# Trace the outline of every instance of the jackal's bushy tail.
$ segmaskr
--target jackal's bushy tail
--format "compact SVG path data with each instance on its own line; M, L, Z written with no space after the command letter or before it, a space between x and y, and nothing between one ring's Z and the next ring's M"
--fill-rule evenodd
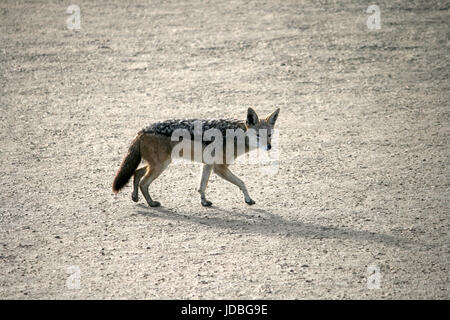
M140 135L138 135L133 141L129 149L127 154L123 160L119 169L114 179L112 189L114 193L118 193L128 182L134 173L136 169L139 165L141 160L140 145Z

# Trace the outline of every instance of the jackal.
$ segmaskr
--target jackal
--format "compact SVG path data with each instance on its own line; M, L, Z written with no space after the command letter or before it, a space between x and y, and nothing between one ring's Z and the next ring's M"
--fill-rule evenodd
M139 131L137 135L132 142L127 154L123 160L113 182L112 190L115 194L120 191L134 174L132 200L138 202L138 186L144 196L149 206L154 207L160 206L159 202L152 199L148 191L150 184L166 169L173 159L180 157L204 163L198 191L201 197L201 205L206 206L212 206L211 202L206 199L205 192L211 172L213 171L222 178L239 187L244 195L245 202L250 205L256 204L251 198L243 181L234 175L228 167L237 157L254 149L260 148L266 150L270 150L273 129L279 113L279 108L270 115L264 119L260 119L253 109L249 107L245 121L231 119L207 120L198 120L194 119L182 120L171 120L155 123ZM146 165L138 169L141 159L145 159ZM184 133L182 141L178 140L180 133ZM208 148L210 157L203 156ZM186 148L179 149L182 142ZM214 144L217 148L211 148Z

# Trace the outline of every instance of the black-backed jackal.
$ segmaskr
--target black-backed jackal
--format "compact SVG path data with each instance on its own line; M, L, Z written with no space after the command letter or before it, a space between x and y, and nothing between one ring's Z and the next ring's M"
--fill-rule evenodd
M139 131L132 143L127 154L123 160L113 182L113 192L117 194L126 184L134 174L132 200L138 202L138 187L141 191L150 207L160 206L159 202L152 199L148 191L150 184L166 169L173 159L180 157L204 163L200 185L198 191L201 197L201 205L206 206L211 206L211 202L206 199L205 192L211 172L213 171L222 178L238 186L244 194L245 202L250 205L255 203L251 198L243 181L234 175L228 167L237 157L254 149L259 148L270 150L273 129L279 113L279 108L265 119L259 119L255 111L249 107L246 121L234 120L171 120L155 123ZM148 164L137 170L142 158Z

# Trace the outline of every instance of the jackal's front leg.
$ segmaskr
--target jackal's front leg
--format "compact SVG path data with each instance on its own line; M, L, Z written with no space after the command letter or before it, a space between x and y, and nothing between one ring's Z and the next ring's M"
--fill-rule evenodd
M204 164L203 167L200 184L198 191L200 193L201 197L201 204L204 206L211 206L213 202L211 202L206 199L205 192L208 182L212 169L212 165Z
M237 177L228 169L228 165L224 164L220 165L214 165L214 172L220 176L222 178L234 184L240 188L243 193L245 198L245 202L250 205L251 205L255 204L255 200L254 202L250 197L246 187L243 181Z

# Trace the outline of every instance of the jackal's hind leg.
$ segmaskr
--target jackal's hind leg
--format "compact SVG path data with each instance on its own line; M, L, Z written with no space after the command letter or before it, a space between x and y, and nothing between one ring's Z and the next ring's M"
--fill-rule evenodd
M137 202L139 197L138 198L139 183L141 179L144 175L147 169L147 167L143 167L141 168L136 170L134 174L133 183L133 189L131 197L134 202Z
M148 191L150 185L167 167L170 162L171 161L168 161L164 163L155 164L157 165L150 164L147 168L147 170L144 176L139 184L140 189L144 196L147 202L150 207L157 207L161 205L160 202L152 200L152 199Z
M205 192L208 182L212 169L212 165L204 164L203 167L201 179L200 184L198 191L200 193L201 197L201 204L206 207L211 206L213 202L211 202L206 199Z
M250 197L246 187L243 181L237 177L229 170L227 165L223 164L221 165L214 165L214 172L220 176L222 178L234 184L240 188L243 193L245 198L245 202L250 205L251 205L255 204L255 200L254 202Z

